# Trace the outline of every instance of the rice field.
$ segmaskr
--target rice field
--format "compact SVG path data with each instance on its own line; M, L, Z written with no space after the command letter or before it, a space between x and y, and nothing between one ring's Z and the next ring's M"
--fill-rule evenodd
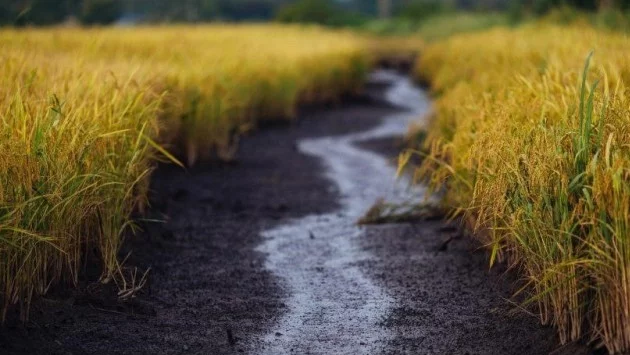
M234 159L240 137L266 121L294 119L298 105L338 101L342 95L359 91L372 64L380 60L402 66L422 51L415 70L416 79L430 83L437 102L424 145L415 151L425 157L416 174L435 191L443 191L443 204L467 223L490 252L491 262L506 261L525 279L526 304L536 304L541 321L557 328L562 344L585 338L614 352L630 351L630 144L630 109L626 83L630 80L630 43L624 35L575 25L564 27L538 23L516 29L500 28L435 40L428 44L420 37L369 38L356 34L313 27L253 25L162 26L123 28L91 28L0 29L0 150L0 306L2 320L16 304L22 319L27 319L31 300L58 283L76 284L87 260L99 262L102 283L116 283L123 297L133 294L145 279L129 277L119 254L124 240L138 229L131 216L147 210L150 177L158 162L165 161L185 167L213 159Z
M101 282L122 282L124 277L118 254L124 237L136 229L130 214L146 208L150 175L158 161L166 160L182 165L215 158L232 159L240 136L266 120L291 120L299 104L338 100L342 94L357 91L361 86L371 63L365 40L349 33L328 31L317 27L298 27L267 25L211 25L86 29L58 28L14 30L0 29L0 149L3 153L0 157L0 298L3 320L10 305L19 304L22 318L27 318L30 300L60 282L76 284L83 263L87 258L101 261Z
M476 34L461 35L428 45L417 64L416 77L430 82L437 97L433 119L422 151L426 158L416 172L436 190L444 191L443 203L475 229L477 237L491 250L491 263L506 259L526 280L527 303L537 303L541 322L555 326L563 343L581 339L591 340L614 353L630 351L630 113L628 84L630 80L630 42L625 35L595 30L585 26L558 27L547 24L531 24L518 29L496 29Z

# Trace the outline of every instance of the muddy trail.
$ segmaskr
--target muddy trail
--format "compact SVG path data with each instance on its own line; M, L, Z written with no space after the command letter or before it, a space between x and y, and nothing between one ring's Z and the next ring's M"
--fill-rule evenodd
M394 163L401 137L410 122L429 110L428 98L405 77L389 72L374 73L364 96L338 106L306 112L292 126L267 128L243 140L237 163L209 165L185 171L172 167L160 167L153 178L153 215L166 219L166 223L145 225L145 231L128 242L126 248L133 251L128 263L144 270L151 267L149 282L132 302L115 302L110 291L84 285L75 291L55 291L34 303L29 323L10 322L0 333L0 354L473 354L526 354L575 353L576 348L559 349L554 330L540 326L535 316L516 311L508 301L514 280L500 268L489 270L485 253L474 242L460 236L457 226L439 220L357 227L356 222L380 197L396 203L412 198L421 200L422 187L410 188L407 181L394 180Z

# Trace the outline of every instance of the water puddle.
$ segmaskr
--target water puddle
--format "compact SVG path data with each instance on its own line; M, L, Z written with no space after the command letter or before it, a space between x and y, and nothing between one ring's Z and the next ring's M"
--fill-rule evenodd
M408 181L395 179L395 168L383 157L360 148L355 144L361 141L403 135L411 122L415 122L430 109L429 98L406 77L390 72L383 71L372 74L371 80L392 82L385 96L387 101L406 110L386 117L380 125L368 131L342 136L300 140L298 147L303 153L318 157L323 161L327 176L337 187L341 196L341 208L333 213L309 216L291 221L263 233L264 243L257 249L267 254L265 267L282 279L290 297L287 301L288 310L275 327L263 339L264 349L258 349L256 353L279 354L292 353L355 354L370 354L378 352L394 335L379 325L397 301L362 273L360 263L372 257L359 246L364 231L355 223L380 197L389 202L403 202L409 200L411 194L420 197L424 194L422 187L415 187L410 191Z

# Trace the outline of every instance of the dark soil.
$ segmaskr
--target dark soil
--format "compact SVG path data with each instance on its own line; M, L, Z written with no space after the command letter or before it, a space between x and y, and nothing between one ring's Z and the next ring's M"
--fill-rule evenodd
M509 299L516 290L513 275L500 266L488 271L488 257L471 238L462 236L457 225L439 221L428 221L414 224L372 226L367 230L364 247L375 255L375 259L367 261L363 266L368 275L380 281L394 295L410 295L402 298L392 314L383 322L383 326L395 330L396 337L389 345L388 354L550 354L588 354L590 350L578 344L560 347L554 330L540 325L537 317L517 308Z
M295 143L298 138L341 134L371 128L393 109L375 100L365 99L334 108L305 113L292 126L267 128L243 140L236 163L208 165L186 171L167 166L160 167L153 178L153 216L168 216L166 224L145 226L146 231L130 240L124 248L134 251L128 264L144 270L150 267L149 283L132 302L121 303L112 300L112 290L102 289L103 295L95 295L86 285L78 291L55 292L33 303L30 322L23 325L11 321L0 333L0 354L229 354L254 349L257 340L286 309L280 281L263 269L264 256L254 250L260 242L260 232L291 218L335 210L339 195L322 174L323 169L319 162L298 152ZM368 226L364 247L374 255L362 265L366 273L385 286L398 302L397 309L381 324L397 334L385 353L469 354L546 354L558 347L553 330L539 326L536 318L521 313L509 314L510 279L493 270L489 273L485 256L467 239L459 238L455 227L436 221L411 224ZM364 143L367 148L395 156L397 139Z

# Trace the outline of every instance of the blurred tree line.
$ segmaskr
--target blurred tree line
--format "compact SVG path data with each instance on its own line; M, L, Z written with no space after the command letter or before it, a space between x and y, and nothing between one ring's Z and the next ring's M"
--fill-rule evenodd
M29 25L48 25L72 20L87 24L108 24L120 19L129 22L188 22L221 20L225 21L262 20L278 19L287 22L307 22L331 25L354 25L375 17L386 8L390 11L415 3L428 2L435 4L437 0L0 0L0 24Z
M0 0L0 24L29 25L49 25L70 20L74 20L87 24L108 24L120 19L132 22L140 21L147 22L188 22L222 20L229 21L252 20L272 20L281 9L301 1L289 0ZM368 13L376 8L369 3L373 0L341 0L337 3L332 0L307 0L307 6L321 7L324 14L334 13L340 3L339 8L352 8L354 12Z
M47 25L59 23L71 19L75 19L86 24L108 24L113 22L120 17L123 10L122 2L117 0L0 0L0 23L4 24L23 25Z
M175 22L263 20L275 19L282 22L316 23L334 26L349 26L360 25L378 16L385 17L393 16L406 21L419 21L436 14L455 9L474 10L507 10L515 19L526 14L543 15L556 8L567 7L580 10L591 11L615 9L629 10L630 0L0 0L0 24L27 25L47 25L70 21L86 24L109 24L119 20L126 22Z
M589 12L604 12L614 10L626 11L630 6L630 0L515 0L510 3L509 12L525 13L528 12L534 15L545 15L554 9L563 8L569 8Z

